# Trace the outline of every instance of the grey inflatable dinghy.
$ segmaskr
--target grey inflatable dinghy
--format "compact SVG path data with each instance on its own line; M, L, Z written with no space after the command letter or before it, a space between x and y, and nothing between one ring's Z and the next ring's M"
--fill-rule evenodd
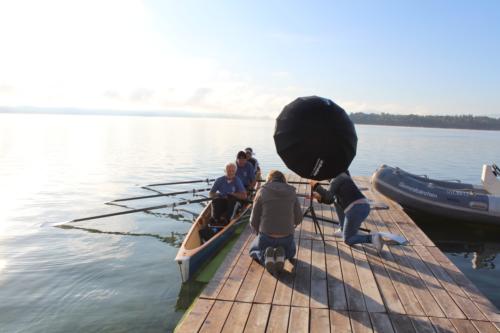
M432 215L472 222L479 222L500 225L500 169L494 164L492 165L484 165L481 179L483 185L475 185L452 181L437 180L422 176L415 175L398 168L385 165L380 166L372 176L371 181L373 187L380 193L397 202L405 208Z

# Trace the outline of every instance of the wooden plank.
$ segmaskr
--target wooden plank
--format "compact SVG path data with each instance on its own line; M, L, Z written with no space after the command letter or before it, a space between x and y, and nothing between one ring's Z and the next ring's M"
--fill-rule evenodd
M356 312L353 311L349 312L352 330L353 333L362 333L373 332L370 320L369 314L366 312Z
M265 332L268 321L271 306L268 304L256 304L254 303L248 317L247 323L245 327L244 332L250 333Z
M433 326L429 319L430 318L419 316L421 317L413 316L409 316L416 331L416 332L423 333L434 333L435 331Z
M231 309L233 303L226 301L215 301L202 326L200 332L204 333L213 332L220 332Z
M450 295L464 313L470 319L481 320L485 320L485 317L479 309L467 296L460 287L456 285L456 284L441 265L435 260L426 247L420 246L414 248L418 254L427 265L435 276L439 279L444 289L448 291Z
M349 318L349 312L345 311L334 310L330 310L330 329L332 333L344 333L352 332L351 327L351 321Z
M423 315L425 314L420 303L410 287L411 281L405 272L397 264L390 251L385 250L380 253L381 262L386 270L395 290L398 295L405 312L400 312L412 315ZM379 219L379 211L374 215Z
M328 308L327 278L327 274L326 269L324 246L322 241L313 241L312 244L311 277L311 282L310 305L311 308Z
M364 297L367 310L370 312L385 312L386 310L373 273L370 268L367 258L364 251L363 252L362 247L357 248L353 247L351 248L353 256Z
M310 273L311 269L310 265L311 261L311 240L305 239L301 239L299 244L298 255L294 284L294 288L292 296L292 305L296 306L300 306L309 307L310 285Z
M453 333L457 332L450 320L446 318L443 318L429 317L430 320L433 325L436 332L441 333Z
M404 273L409 286L411 286L412 290L422 307L427 316L444 317L444 314L434 298L426 287L424 283L409 261L402 250L402 246L391 246L389 249L392 254L394 260L399 266Z
M264 270L259 284L255 296L254 302L259 303L265 303L270 304L272 302L277 281L275 277L266 270Z
M276 289L274 293L273 304L291 306L291 301L293 289L293 285L295 274L295 270L293 265L288 259L285 262L284 270L278 277L278 281L276 287ZM298 258L296 256L294 259Z
M370 316L374 332L383 333L395 333L388 315L384 313L369 313Z
M366 306L365 304L362 290L352 255L350 247L346 245L341 243L337 243L341 265L342 273L344 280L344 284L348 308L349 310L358 311L366 311Z
M221 300L229 300L234 301L241 285L253 260L248 254L246 249L245 249L236 264L232 271L229 275L224 284L217 298ZM251 243L248 243L248 247L249 247Z
M414 326L412 324L411 320L408 316L404 315L390 314L389 316L395 332L398 333L410 333L415 332Z
M478 331L470 321L461 319L450 319L450 320L457 330L457 332L462 333L477 333Z
M445 290L438 280L434 276L423 261L419 258L412 246L404 246L402 249L412 265L418 273L442 309L447 318L466 318L464 314Z
M377 252L372 246L366 245L364 247L367 260L374 275L381 294L388 312L405 314L406 312L403 306L388 274L380 257L379 258Z
M498 331L495 327L491 322L479 321L473 320L472 323L479 332L484 333L498 333Z
M242 284L240 288L236 297L236 301L248 302L252 302L255 296L260 281L263 274L264 268L261 264L254 260L253 260Z
M287 332L290 311L290 307L288 306L273 305L272 307L268 325L266 331L266 332L279 333L283 332Z
M310 332L315 333L315 332L320 333L328 332L330 329L330 325L329 310L327 309L312 308L310 311L311 311L310 327Z
M309 332L309 308L299 307L291 307L288 327L290 328L289 332L300 333L305 333Z
M216 272L214 276L211 280L206 286L202 292L199 297L204 298L209 298L213 299L216 298L223 286L227 278L236 264L236 263L243 252L242 249L244 249L246 244L250 242L253 237L251 237L251 229L248 224L236 242L221 265Z
M460 286L467 295L490 321L496 322L500 322L500 315L497 308L486 298L482 294L477 288L463 273L459 271L457 267L451 263L447 257L437 248L432 247L427 249L432 255L441 265L456 284Z
M252 305L251 303L247 303L235 302L233 305L224 325L222 332L225 333L236 333L243 332L251 309Z
M180 324L176 329L176 333L188 333L197 332L200 328L205 320L206 317L213 305L215 301L206 299L197 299L192 309L187 316L182 320Z
M325 248L326 258L327 276L329 307L336 310L347 310L347 301L344 287L344 283L342 273L338 249L335 242L327 241Z

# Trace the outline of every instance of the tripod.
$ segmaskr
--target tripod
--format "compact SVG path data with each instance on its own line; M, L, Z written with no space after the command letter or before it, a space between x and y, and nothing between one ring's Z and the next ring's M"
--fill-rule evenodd
M324 244L325 244L324 236L321 230L313 205L313 190L311 186L310 200L309 205L309 206L305 211L303 215L303 218L307 216L311 217L314 223L315 232L317 235L318 231L319 233ZM310 215L306 214L310 213Z

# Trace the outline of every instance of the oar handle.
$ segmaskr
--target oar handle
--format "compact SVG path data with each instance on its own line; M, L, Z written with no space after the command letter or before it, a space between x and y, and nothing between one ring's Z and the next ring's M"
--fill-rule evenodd
M146 186L157 186L174 185L182 184L199 183L206 182L207 184L213 181L215 181L215 179L210 179L206 178L208 179L200 180L183 181L173 182L164 183L150 184Z

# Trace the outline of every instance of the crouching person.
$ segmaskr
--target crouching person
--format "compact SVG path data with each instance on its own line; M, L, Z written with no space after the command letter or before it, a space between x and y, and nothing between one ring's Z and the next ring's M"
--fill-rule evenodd
M284 175L280 171L272 170L269 174L265 184L260 188L255 197L250 219L250 223L253 230L257 235L251 245L250 252L250 256L262 264L272 274L283 270L285 260L293 258L296 253L296 245L294 239L294 229L302 220L302 211L297 197L295 188L287 183Z

